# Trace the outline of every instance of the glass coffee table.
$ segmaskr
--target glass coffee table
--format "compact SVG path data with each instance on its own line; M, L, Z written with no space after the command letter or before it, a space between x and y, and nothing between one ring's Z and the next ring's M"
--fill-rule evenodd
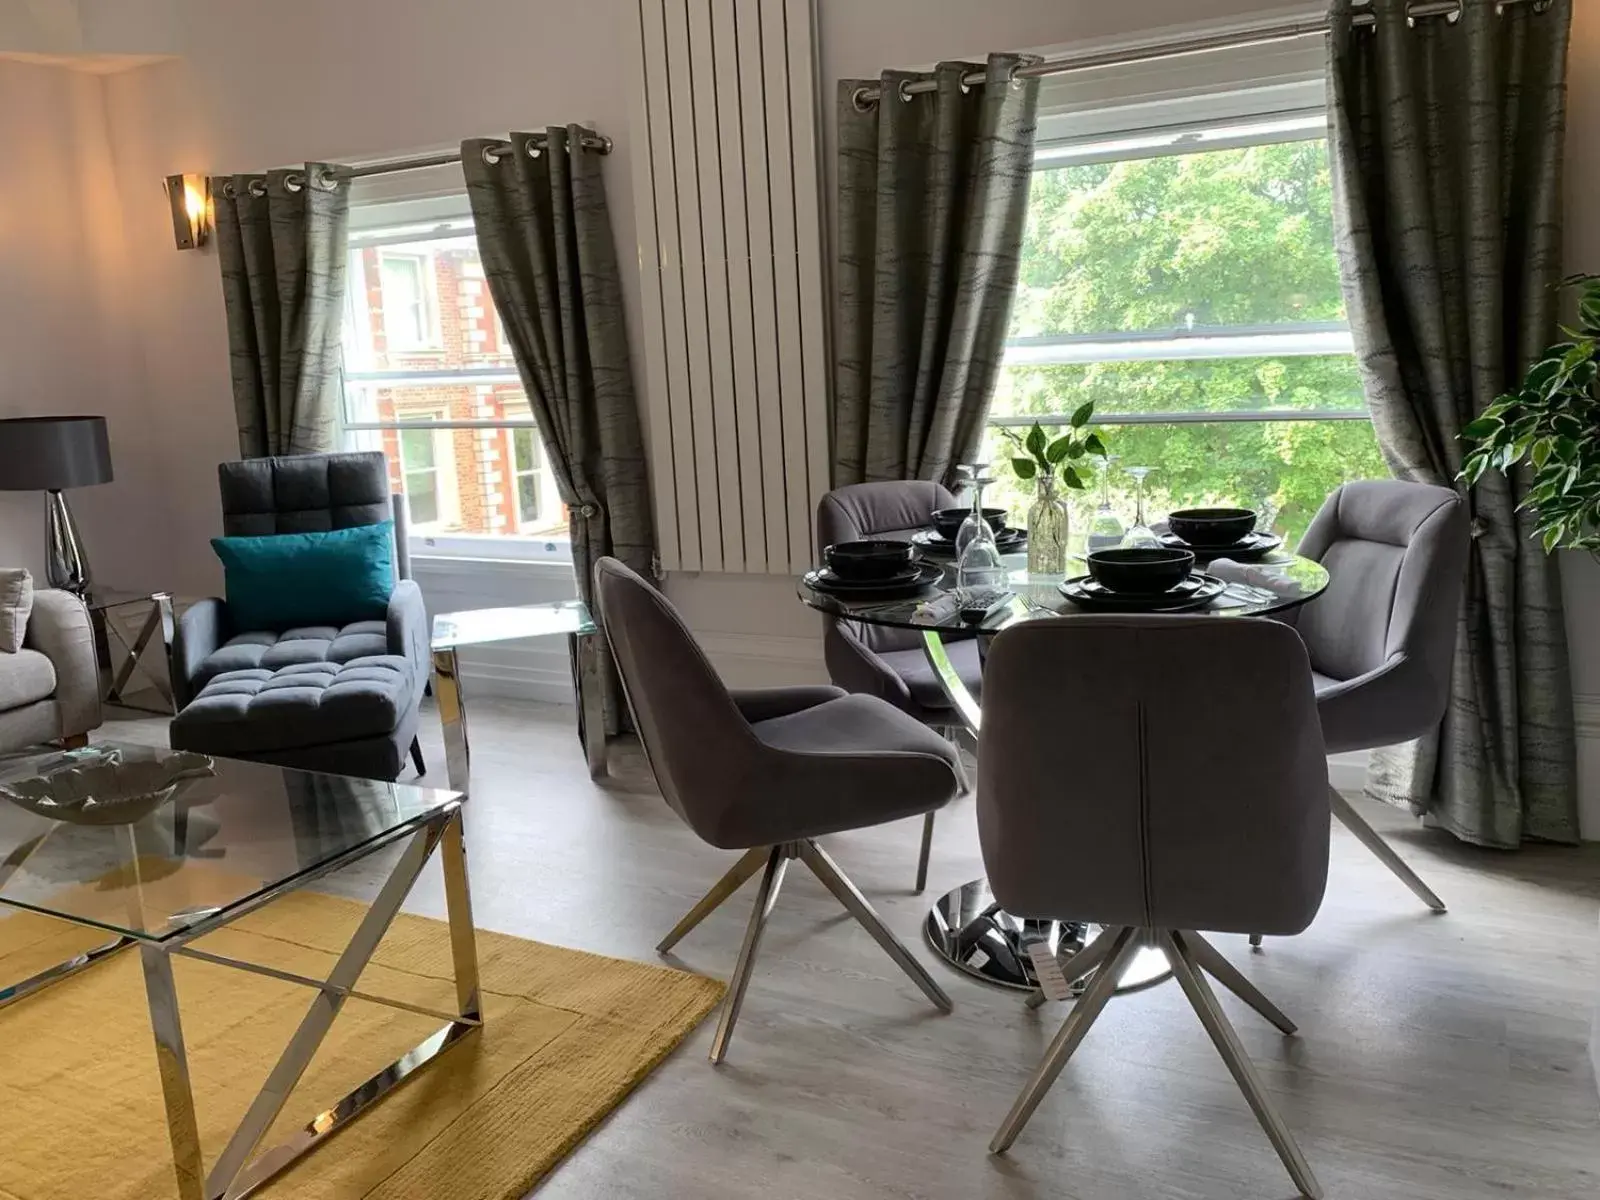
M482 1026L477 957L462 829L462 794L143 747L102 743L84 750L0 759L0 925L7 909L24 910L105 933L104 943L22 981L0 980L0 1008L47 987L126 949L140 956L180 1200L218 1200L248 1195L361 1114L413 1073ZM304 1017L208 1174L202 1158L172 960L189 957L305 986L314 992ZM398 843L402 851L365 916L325 979L215 955L192 943L276 898ZM347 1001L351 996L442 1020L439 1030L311 1120L284 1143L258 1154L257 1149ZM455 1011L439 1011L357 990L357 981L436 847L443 866L456 992ZM110 774L169 770L180 764L190 770L166 795L118 807ZM87 794L102 805L41 810L36 779L55 775L55 794Z

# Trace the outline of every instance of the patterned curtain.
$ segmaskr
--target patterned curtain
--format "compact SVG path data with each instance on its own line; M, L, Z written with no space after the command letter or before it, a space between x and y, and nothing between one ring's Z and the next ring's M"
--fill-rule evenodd
M585 129L552 127L542 135L516 133L506 142L478 138L462 144L462 159L486 280L512 348L561 496L570 509L573 562L580 594L594 613L592 569L598 557L613 555L646 577L651 576L654 539L645 454L630 365L618 264L598 153L580 146ZM576 667L582 711L592 711L596 690L607 737L620 731L624 708L614 664L597 638L579 639Z
M975 458L997 376L1018 272L1036 133L1038 80L1012 80L1019 56L996 54L988 59L986 85L967 89L960 77L983 67L961 62L942 63L931 76L887 70L879 81L841 80L838 91L838 241L837 351L833 484L924 478L953 486L956 465ZM882 89L879 102L858 106L855 92L873 84ZM902 86L930 79L938 85L931 93L902 94Z
M1515 388L1526 366L1555 338L1561 251L1562 167L1570 0L1508 6L1468 1L1457 21L1422 17L1410 28L1405 5L1334 0L1328 75L1337 239L1342 278L1364 386L1383 453L1397 477L1450 486L1462 464L1459 430L1500 394ZM1525 839L1577 840L1574 730L1565 633L1557 568L1531 538L1532 521L1515 510L1528 481L1490 473L1473 491L1474 535L1447 716L1436 736L1375 754L1369 792L1408 806L1467 841L1512 848ZM1355 11L1376 15L1376 26L1354 27Z
M218 252L227 316L232 382L242 458L332 452L338 448L341 396L340 341L345 289L349 187L323 178L328 164L309 163L302 169L212 179Z

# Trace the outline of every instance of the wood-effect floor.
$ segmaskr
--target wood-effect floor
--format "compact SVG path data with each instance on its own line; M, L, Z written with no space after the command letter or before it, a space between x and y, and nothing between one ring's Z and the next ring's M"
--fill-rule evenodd
M1016 994L991 989L937 964L919 934L929 897L982 873L970 799L940 814L927 897L911 895L919 825L912 821L828 839L828 850L955 999L955 1013L940 1016L805 870L789 871L726 1064L707 1063L710 1020L540 1186L539 1200L669 1197L852 1200L856 1198L1286 1200L1296 1192L1175 984L1114 1000L1009 1154L990 1157L987 1142L1067 1010L1058 1004L1030 1013ZM1225 993L1222 1002L1274 1099L1333 1200L1573 1200L1600 1196L1600 1101L1587 1050L1600 996L1600 845L1500 853L1472 849L1365 801L1361 807L1452 907L1435 917L1337 826L1327 899L1311 930L1251 954L1242 938L1215 938L1223 952L1300 1024L1300 1036L1286 1039ZM615 750L610 787L589 781L567 708L484 700L473 705L474 784L467 825L475 911L479 926L628 958L655 960L654 943L733 860L699 842L664 805L637 750ZM748 919L753 884L683 941L672 961L726 979ZM163 720L112 720L99 736L165 744ZM407 907L443 916L442 885L432 867ZM432 714L424 720L430 782L443 787L443 755ZM330 888L370 897L376 867L328 881Z

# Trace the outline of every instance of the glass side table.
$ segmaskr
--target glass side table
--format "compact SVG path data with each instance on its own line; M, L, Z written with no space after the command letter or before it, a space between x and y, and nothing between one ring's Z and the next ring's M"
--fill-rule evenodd
M431 643L434 693L441 720L446 757L447 776L451 789L468 792L470 765L466 707L461 686L457 650L463 647L566 634L575 663L584 655L600 652L591 637L598 629L581 599L533 605L472 610L437 615L433 620ZM598 696L585 695L578 687L579 733L592 779L605 774L605 729Z
M173 598L164 591L141 593L96 588L86 600L94 632L97 660L104 672L102 702L141 711L171 715L177 712L171 681L171 650L174 632ZM165 706L157 707L130 699L128 693L136 675L142 676ZM121 619L130 614L136 620L139 609L146 610L138 632L130 643ZM112 642L125 653L119 665L112 662ZM151 662L159 649L160 669Z

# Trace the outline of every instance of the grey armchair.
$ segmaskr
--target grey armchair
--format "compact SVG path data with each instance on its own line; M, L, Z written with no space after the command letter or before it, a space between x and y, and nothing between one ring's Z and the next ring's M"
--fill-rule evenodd
M1206 979L1222 983L1287 1035L1296 1027L1197 931L1299 933L1314 919L1325 890L1328 861L1327 771L1306 650L1290 630L1279 623L1171 616L1088 617L1022 622L998 634L989 648L980 742L977 811L981 849L994 897L1007 912L1022 918L1057 919L1069 915L1105 926L1104 933L1061 968L1070 983L1094 975L992 1140L991 1152L1007 1151L1115 991L1122 967L1135 952L1151 943L1164 952L1186 996L1303 1195L1320 1195L1313 1172L1273 1106ZM1063 760L1062 731L1094 752Z
M80 742L102 722L100 683L92 626L83 602L67 591L52 589L35 591L22 648L14 654L0 653L0 752L10 752L48 741Z
M950 736L962 726L923 651L921 635L912 631L824 618L824 652L831 682L849 692L875 696ZM827 492L818 503L816 532L819 549L844 541L878 538L904 540L929 525L931 511L955 505L954 496L939 483L923 481L892 481L849 485ZM974 697L981 695L982 666L976 639L947 639L949 659ZM925 888L935 816L931 812L925 817L916 876L916 891Z
M429 626L420 590L409 578L404 497L390 495L387 461L381 451L257 459L218 465L225 535L240 537L322 531L394 521L397 579L385 619L288 630L235 629L224 600L212 598L193 603L177 621L173 650L174 689L181 708L170 730L173 747L333 773L394 780L402 770L408 750L419 774L425 767L416 735L422 695L429 678Z
M1329 496L1303 537L1298 552L1327 566L1331 577L1327 591L1289 617L1308 648L1324 738L1330 753L1374 748L1408 741L1436 729L1446 710L1470 538L1466 506L1451 489L1398 481L1347 482ZM1329 789L1333 814L1431 908L1443 913L1445 905L1337 791Z
M866 827L931 811L947 803L964 784L958 755L945 739L880 699L814 686L729 693L665 596L620 562L604 556L595 565L595 594L638 732L665 800L701 839L716 847L745 851L736 864L657 946L664 954L752 877L762 871L756 901L713 1040L710 1059L722 1062L746 992L759 942L790 860L802 861L940 1010L950 1011L949 999L814 839L827 834Z

